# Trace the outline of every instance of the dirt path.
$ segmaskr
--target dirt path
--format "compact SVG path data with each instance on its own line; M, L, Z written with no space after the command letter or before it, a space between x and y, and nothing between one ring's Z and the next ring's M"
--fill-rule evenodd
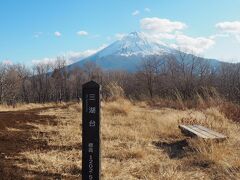
M53 119L57 118L55 116L43 115L37 115L41 111L46 110L55 107L48 107L46 108L41 108L29 110L21 111L12 111L0 112L0 179L24 179L23 176L25 174L35 174L38 172L27 172L27 170L21 168L16 166L16 162L23 161L25 160L17 158L20 153L28 150L37 149L43 149L47 148L47 143L43 141L37 140L33 140L31 137L32 131L36 128L29 123L35 123L42 124L49 123L54 125L57 122ZM46 176L47 177L54 177L49 174L42 175L42 177Z

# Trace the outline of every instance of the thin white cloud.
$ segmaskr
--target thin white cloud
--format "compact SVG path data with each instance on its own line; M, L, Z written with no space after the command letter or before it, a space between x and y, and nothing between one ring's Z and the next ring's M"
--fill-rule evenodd
M235 35L236 39L240 42L240 34L236 34L238 35Z
M136 16L140 14L140 11L138 10L134 10L136 11L132 12L132 16Z
M107 41L112 41L112 37L110 36L108 36L106 37Z
M144 11L147 12L151 12L151 9L149 8L145 8Z
M215 43L215 41L213 39L204 37L198 37L194 38L186 35L181 34L183 35L177 35L176 38L176 46L181 49L199 54L204 52L206 50L213 46Z
M192 52L198 54L202 53L214 45L215 43L214 39L219 36L221 36L220 34L210 37L191 37L187 35L184 34L183 31L188 26L184 23L179 21L172 21L168 19L163 19L155 17L151 18L145 18L140 20L140 24L141 28L146 36L153 41L155 41L161 44L165 44L173 48L180 49L184 51Z
M217 28L224 33L228 34L229 35L233 35L240 43L240 21L235 21L229 22L225 21L227 22L222 22L218 23L215 25L216 27Z
M8 60L4 60L3 59L2 64L7 65L13 65L13 62L12 61L7 59Z
M236 34L240 34L240 21L235 21L231 22L221 22L216 24L216 27L224 32Z
M62 35L59 31L55 31L57 32L54 32L54 34L56 37L60 37Z
M90 49L83 51L69 51L59 56L64 58L66 61L67 65L71 64L75 62L83 59L91 55L92 55L106 47L106 45L104 44L98 48L94 49ZM45 58L39 59L33 59L32 62L34 64L49 64L54 63L57 59L58 58L46 57Z
M123 38L126 34L124 33L116 33L115 36L118 40Z
M43 33L44 32L35 32L34 35L35 38L39 38Z
M47 64L54 63L56 60L56 58L52 58L44 57L46 58L38 59L34 59L32 60L32 64L36 65L37 64Z
M141 19L140 24L142 29L153 33L170 33L181 30L185 29L188 26L185 23L177 21L173 21L166 19L162 19L155 17L151 18L147 18Z
M94 54L99 51L105 48L107 45L104 44L99 47L95 49L90 49L83 51L77 51L79 52L74 51L70 51L64 54L64 55L70 62L71 63L75 62L76 60L78 61L83 59Z
M239 46L239 42L237 41L235 36L229 35L226 37L221 37L214 39L216 43L215 43L214 47L213 47L206 51L205 55L210 58L213 58L221 60L227 62L240 62Z
M165 19L155 18L155 17L153 18L145 18L140 20L140 25L144 35L149 39L150 39L153 41L157 41L157 42L162 44L163 42L161 41L165 39L170 40L175 39L177 33L178 34L182 34L182 32L176 30L181 28L177 27L179 23L173 22L169 20ZM183 22L182 24L184 24ZM183 28L185 27L181 27ZM174 26L176 27L173 27Z
M167 33L156 33L142 32L147 38L153 41L161 42L162 44L162 40L170 40L175 39L176 35L175 34Z
M209 38L214 40L218 38L230 37L229 36L229 34L225 34L221 33L219 34L215 34L210 36Z
M79 32L78 30L77 35L82 36L87 36L89 33L87 31L82 30L80 31Z

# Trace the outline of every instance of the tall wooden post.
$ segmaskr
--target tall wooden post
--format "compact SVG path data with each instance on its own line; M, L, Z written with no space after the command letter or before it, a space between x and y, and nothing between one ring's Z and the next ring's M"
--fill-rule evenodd
M88 82L82 86L82 179L85 180L99 180L101 175L101 165L100 142L100 85L93 81L89 81L91 82Z

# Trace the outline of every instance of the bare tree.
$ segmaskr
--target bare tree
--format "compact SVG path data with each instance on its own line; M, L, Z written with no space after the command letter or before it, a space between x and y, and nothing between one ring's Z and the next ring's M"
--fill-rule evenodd
M138 76L140 80L146 84L145 88L146 88L150 96L150 98L153 98L154 94L154 90L156 82L157 79L159 74L160 74L161 68L164 64L163 60L155 56L151 56L146 59L147 60L142 61L139 72L138 71Z

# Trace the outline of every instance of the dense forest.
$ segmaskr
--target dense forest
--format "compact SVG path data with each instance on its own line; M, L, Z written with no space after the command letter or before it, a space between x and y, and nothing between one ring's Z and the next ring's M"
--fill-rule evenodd
M166 98L175 99L180 97L184 100L188 100L200 96L203 98L213 95L217 93L222 97L238 103L240 102L240 64L223 63L217 68L213 68L207 61L203 61L195 56L190 59L183 56L178 60L173 56L167 56L164 58L154 57L149 57L142 61L136 72L114 71L109 71L103 70L94 63L86 63L83 67L70 70L67 67L66 60L62 57L58 57L54 63L43 63L35 64L30 68L20 64L9 65L0 63L0 103L10 104L13 105L20 102L31 103L59 102L64 101L73 101L80 100L81 96L81 87L83 83L90 80L94 80L98 82L102 85L102 91L104 99L109 97L108 84L115 83L123 89L127 97L133 99L140 99Z

